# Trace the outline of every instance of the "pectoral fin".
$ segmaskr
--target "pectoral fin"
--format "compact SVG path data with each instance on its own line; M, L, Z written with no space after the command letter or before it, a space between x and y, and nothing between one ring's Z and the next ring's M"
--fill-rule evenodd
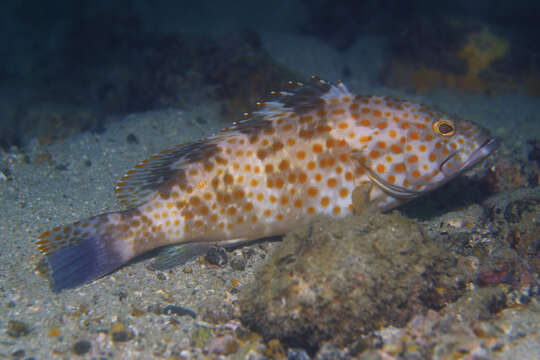
M179 244L165 247L159 250L158 254L150 265L153 270L165 270L173 268L180 265L183 265L195 258L206 253L215 244L207 243L186 243L184 244Z
M370 209L370 205L370 201L369 196L372 185L368 183L355 187L352 193L352 202L354 210L353 210L355 215L359 215Z

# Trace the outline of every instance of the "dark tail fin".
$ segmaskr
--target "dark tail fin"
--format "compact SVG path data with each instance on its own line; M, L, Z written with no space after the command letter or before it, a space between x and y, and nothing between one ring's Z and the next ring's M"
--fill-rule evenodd
M113 246L120 234L120 226L112 224L109 218L111 214L104 214L82 221L61 227L57 227L40 235L37 244L42 253L46 256L49 267L49 279L51 289L56 292L75 287L96 279L115 270L127 261L118 251L118 246Z

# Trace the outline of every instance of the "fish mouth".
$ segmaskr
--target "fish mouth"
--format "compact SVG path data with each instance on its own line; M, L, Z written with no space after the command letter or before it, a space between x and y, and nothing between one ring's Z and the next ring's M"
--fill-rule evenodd
M455 156L459 153L457 151L450 154L440 165L440 171L446 175L452 177L463 171L464 171L472 167L480 161L486 157L498 148L500 144L500 140L496 137L492 137L487 139L469 156L465 162L463 162L459 168L449 173L448 169L444 165Z
M496 137L492 137L487 139L478 149L473 152L467 161L463 165L462 169L467 169L486 157L498 148L500 144L500 140Z

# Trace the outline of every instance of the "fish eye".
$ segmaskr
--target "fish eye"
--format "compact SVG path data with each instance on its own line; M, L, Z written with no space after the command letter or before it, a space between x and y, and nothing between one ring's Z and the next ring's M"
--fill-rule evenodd
M445 120L437 120L433 125L433 130L436 134L441 136L448 137L454 135L455 131L455 127L453 123L451 121Z

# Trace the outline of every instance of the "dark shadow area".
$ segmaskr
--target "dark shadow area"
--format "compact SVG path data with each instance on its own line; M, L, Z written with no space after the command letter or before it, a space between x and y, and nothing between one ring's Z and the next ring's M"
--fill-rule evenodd
M427 220L444 214L450 211L455 211L476 203L480 203L492 194L481 180L476 180L462 176L453 180L449 183L428 194L403 205L398 208L405 216L422 220Z
M273 236L256 239L240 243L230 244L202 244L208 246L202 246L189 252L188 256L180 258L180 261L174 262L171 267L156 268L150 263L150 270L167 270L178 266L182 266L198 257L206 254L213 248L223 248L227 250L227 252L231 252L236 249L261 243L270 242L281 242L283 238L282 234L277 236ZM123 267L160 256L165 251L176 245L168 245L162 247L156 248L138 256L122 266Z

